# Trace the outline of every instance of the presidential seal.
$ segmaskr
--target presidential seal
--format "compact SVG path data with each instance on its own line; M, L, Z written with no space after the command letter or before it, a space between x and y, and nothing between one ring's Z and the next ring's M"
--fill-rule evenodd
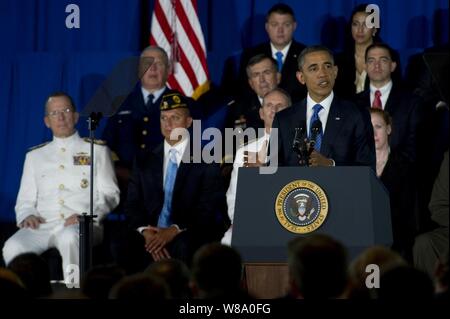
M303 180L296 180L286 185L279 193L276 199L275 206L275 210L276 216L281 225L289 231L294 233L303 234L309 233L314 231L320 227L326 219L328 212L328 200L325 193L321 187L311 181Z

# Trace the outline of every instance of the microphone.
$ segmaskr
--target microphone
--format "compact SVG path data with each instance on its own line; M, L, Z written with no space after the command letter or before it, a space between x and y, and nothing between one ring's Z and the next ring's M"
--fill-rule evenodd
M292 148L295 152L299 154L303 152L305 145L304 138L305 140L306 128L306 121L302 120L300 123L299 127L295 128L295 134L294 139L292 144Z
M309 153L311 153L313 150L316 143L317 137L320 133L322 130L322 124L320 120L317 120L312 123L310 135L310 149Z

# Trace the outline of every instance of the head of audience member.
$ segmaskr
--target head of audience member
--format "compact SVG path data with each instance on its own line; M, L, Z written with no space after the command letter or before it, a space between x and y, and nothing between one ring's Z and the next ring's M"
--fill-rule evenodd
M294 13L291 7L285 4L281 3L277 3L267 12L266 19L265 28L271 42L276 49L281 50L284 48L292 41L294 32L295 32L297 25Z
M123 278L112 287L109 296L110 299L120 299L133 301L134 300L146 300L151 301L168 299L170 296L169 289L164 281L160 278L148 275L143 273L128 276Z
M84 296L90 299L108 299L109 292L114 285L125 276L125 271L121 268L117 266L98 266L89 270L86 274L82 280L81 285L81 291Z
M395 55L392 49L388 45L381 43L374 43L367 48L365 57L366 67L367 73L371 84L377 88L380 88L387 84L392 79L391 75L397 67L397 62L393 60Z
M186 299L190 297L190 290L189 285L190 273L188 267L182 261L175 259L167 259L154 262L146 269L145 273L153 276L162 278L169 287L170 294L172 299Z
M281 79L281 75L278 70L277 62L273 58L268 56L264 54L258 54L250 59L247 65L246 70L248 78L249 85L259 98L263 98L265 94L274 89L279 83Z
M0 268L0 299L2 300L15 299L19 300L24 298L28 298L30 297L18 275L11 271L5 268Z
M242 276L243 271L241 258L239 254L234 248L216 243L204 245L194 255L192 267L192 280L191 284L194 296L203 299L214 299L226 297L230 297L239 298L243 295L241 290Z
M35 298L39 298L48 296L53 292L50 283L50 274L48 265L44 259L35 253L25 253L17 256L7 265L9 269L19 276L26 289L30 295Z
M304 237L298 237L290 241L288 245L288 263L291 289L291 293L294 297L308 299L322 298L321 299L342 297L347 285L347 252L343 245L329 236L322 234L317 234Z
M366 12L366 9L369 4L361 4L356 6L353 10L349 21L352 40L353 44L356 45L367 46L378 40L378 36L380 30L374 27L368 27L366 21L372 11Z
M280 88L275 88L264 95L262 104L259 110L259 114L262 121L263 120L266 132L270 133L274 117L276 113L288 107L292 104L290 96L286 91Z
M309 96L317 103L319 103L330 95L333 89L337 75L338 69L334 61L334 57L332 51L325 47L320 45L306 47L300 54L298 58L298 65L299 71L297 71L297 78L300 83L307 86Z
M139 74L141 78L141 84L143 88L150 92L153 92L163 88L166 84L168 77L171 72L171 65L167 54L165 50L160 47L156 46L149 46L143 50L140 57Z
M432 299L434 295L434 289L432 281L427 274L411 266L405 265L391 268L384 273L380 277L379 287L376 291L376 297L380 299L397 300L400 298L406 300L417 300L424 301Z
M396 252L384 246L374 246L365 250L351 262L349 269L349 275L350 283L348 297L354 299L371 299L371 292L366 285L366 280L370 272L369 265L376 265L380 271L380 275L392 268L398 266L407 265L407 262Z
M161 132L167 142L168 143L173 146L185 138L185 137L182 131L176 129L188 129L192 124L193 120L190 114L189 107L189 103L186 97L181 94L176 92L172 92L163 96L160 107L160 118Z
M371 108L370 111L372 126L373 126L375 146L376 151L386 151L389 147L389 137L392 131L392 119L390 115L385 110Z
M70 136L74 134L75 130L75 126L79 119L79 115L76 111L75 106L71 97L67 94L63 92L55 92L50 95L47 99L45 106L45 114L44 121L46 126L51 129L54 136L60 138L65 138Z

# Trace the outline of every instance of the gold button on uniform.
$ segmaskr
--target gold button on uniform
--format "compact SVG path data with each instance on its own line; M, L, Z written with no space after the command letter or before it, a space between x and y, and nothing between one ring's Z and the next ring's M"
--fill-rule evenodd
M60 205L63 205L64 204L64 200L60 199L59 202Z
M142 133L143 135L147 135L147 130L143 130Z
M63 190L64 189L64 185L62 184L60 184L59 187L60 190Z
M149 120L149 118L147 117L145 117L143 118L144 122L148 122Z
M64 168L64 165L61 165L60 164L59 169L64 170L65 166Z
M143 149L145 149L146 145L145 144L141 144L140 147Z
M61 220L62 219L66 218L64 217L66 216L62 213L60 213Z
M61 148L61 152L65 152L67 150L65 148Z

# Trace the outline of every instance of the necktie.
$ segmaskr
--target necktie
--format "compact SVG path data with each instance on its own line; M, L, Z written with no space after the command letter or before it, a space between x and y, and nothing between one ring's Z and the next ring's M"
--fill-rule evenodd
M148 99L146 105L147 110L150 111L152 110L154 104L153 102L154 96L153 94L149 94L148 97Z
M320 122L320 119L318 115L319 113L323 108L320 104L316 104L313 108L313 114L310 120L309 135L310 139L312 135L312 128L315 122L318 121ZM321 143L323 134L322 126L320 124L320 130L317 134L315 141L314 149L318 152L320 152Z
M275 55L276 55L276 58L278 66L278 72L281 72L283 64L283 53L281 51L277 51Z
M163 207L158 220L158 227L162 227L164 228L168 227L172 224L171 221L171 211L173 190L176 178L177 170L178 168L176 158L176 150L172 148L169 152L169 158L168 165L165 178L164 191L164 202Z
M378 90L376 90L374 96L375 94L374 102L373 100L372 108L382 109L381 94L382 93Z

